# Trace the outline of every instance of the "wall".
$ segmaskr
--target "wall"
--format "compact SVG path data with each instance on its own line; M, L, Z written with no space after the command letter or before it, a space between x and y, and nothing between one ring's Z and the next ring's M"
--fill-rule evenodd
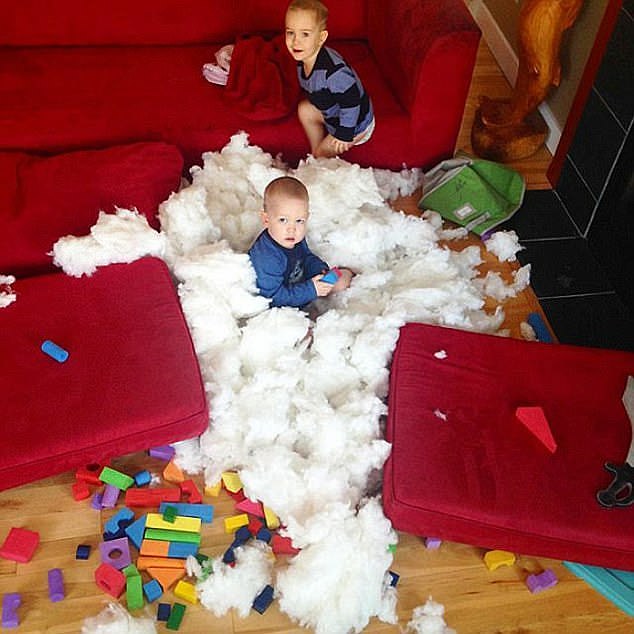
M562 67L562 80L560 86L552 91L546 102L552 113L554 119L561 130L564 126L569 112L581 77L597 33L601 19L610 0L586 0L576 22L565 35L562 44L560 55ZM474 10L478 4L484 5L494 19L506 39L517 55L517 37L520 7L525 0L467 0L467 4Z

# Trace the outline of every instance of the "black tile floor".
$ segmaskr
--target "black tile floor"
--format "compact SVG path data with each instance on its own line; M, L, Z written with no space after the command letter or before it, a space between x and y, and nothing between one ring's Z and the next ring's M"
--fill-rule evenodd
M517 256L522 265L531 263L531 285L560 343L576 345L634 351L634 315L615 292L609 280L592 254L585 239L580 237L577 230L554 191L547 190L527 190L522 206L510 220L499 228L505 230L515 229L524 248Z

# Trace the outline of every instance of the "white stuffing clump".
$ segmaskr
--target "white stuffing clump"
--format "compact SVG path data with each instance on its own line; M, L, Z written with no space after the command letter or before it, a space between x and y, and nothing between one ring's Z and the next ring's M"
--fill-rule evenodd
M382 196L387 200L392 200L397 198L411 195L417 189L422 186L424 173L420 168L414 168L410 169L404 168L398 172L384 169L373 168L373 172Z
M411 620L407 625L407 631L416 634L456 634L455 630L447 626L443 616L444 614L444 605L434 602L430 596L427 601L423 606L419 606L414 609Z
M498 272L488 271L484 279L475 280L476 285L480 286L484 295L491 297L498 301L502 302L511 297L515 297L520 292L527 288L530 282L530 275L531 265L527 264L512 273L513 280L510 284L506 284Z
M519 244L519 238L514 230L497 231L484 241L485 246L487 250L495 255L501 261L516 261L516 253L525 248Z
M124 608L119 604L114 602L109 604L95 617L90 617L84 620L82 625L81 634L155 634L157 632L153 618L149 617L141 617L135 618Z
M178 284L178 292L199 360L211 414L210 428L197 440L178 445L176 459L190 471L204 471L206 483L215 485L224 470L238 471L247 497L260 501L278 515L285 533L300 550L273 582L282 612L323 634L344 634L361 631L374 616L395 623L396 591L384 582L392 557L387 547L397 539L377 497L377 477L391 449L382 434L391 357L403 323L416 321L494 333L505 319L501 308L487 313L483 283L478 283L479 247L468 247L458 254L439 244L442 220L420 218L393 211L386 202L373 171L336 159L308 159L291 171L255 146L241 132L221 152L205 153L203 167L192 168L192 184L169 198L160 208L164 256ZM333 266L349 266L356 274L348 291L312 303L310 314L295 308L269 308L269 301L257 295L255 276L246 252L261 229L259 215L264 187L272 179L288 172L306 184L311 198L307 240L313 251ZM272 579L267 552L247 544L240 551L235 569L214 561L214 573L198 583L202 603L218 614L233 608L246 615L256 594ZM100 255L102 247L91 237L86 247ZM401 174L392 185L402 190Z
M224 564L221 557L213 559L211 566L213 571L204 581L199 581L196 586L199 599L202 605L213 612L217 616L223 616L231 609L235 609L240 617L244 618L249 615L254 599L271 582L273 565L269 547L263 542L256 540L235 549L235 566Z
M5 308L15 301L17 297L11 286L17 279L11 275L4 275L0 274L0 308Z
M78 277L85 275L92 275L98 267L114 263L128 263L147 255L163 257L166 245L164 235L150 228L146 217L135 211L118 208L113 215L100 211L97 222L91 229L89 235L81 237L69 236L60 238L53 247L54 264L62 268L66 274Z

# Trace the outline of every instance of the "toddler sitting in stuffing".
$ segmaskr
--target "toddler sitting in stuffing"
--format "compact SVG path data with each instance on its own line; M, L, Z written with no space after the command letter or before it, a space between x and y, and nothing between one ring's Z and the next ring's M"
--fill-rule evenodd
M264 192L261 216L264 228L248 252L256 274L256 282L261 295L271 299L271 306L302 307L319 297L349 288L352 272L347 269L339 269L339 277L333 284L321 280L330 267L310 250L305 239L307 221L309 214L309 199L306 187L297 178L286 176L270 181Z

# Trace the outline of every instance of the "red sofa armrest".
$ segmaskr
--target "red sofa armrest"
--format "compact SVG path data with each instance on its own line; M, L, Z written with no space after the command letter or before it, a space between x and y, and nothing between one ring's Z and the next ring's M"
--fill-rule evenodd
M448 147L451 155L457 137L471 80L481 32L462 0L384 0L368 3L368 38L370 46L383 75L402 106L410 116L412 141L437 146L439 160L446 157Z

